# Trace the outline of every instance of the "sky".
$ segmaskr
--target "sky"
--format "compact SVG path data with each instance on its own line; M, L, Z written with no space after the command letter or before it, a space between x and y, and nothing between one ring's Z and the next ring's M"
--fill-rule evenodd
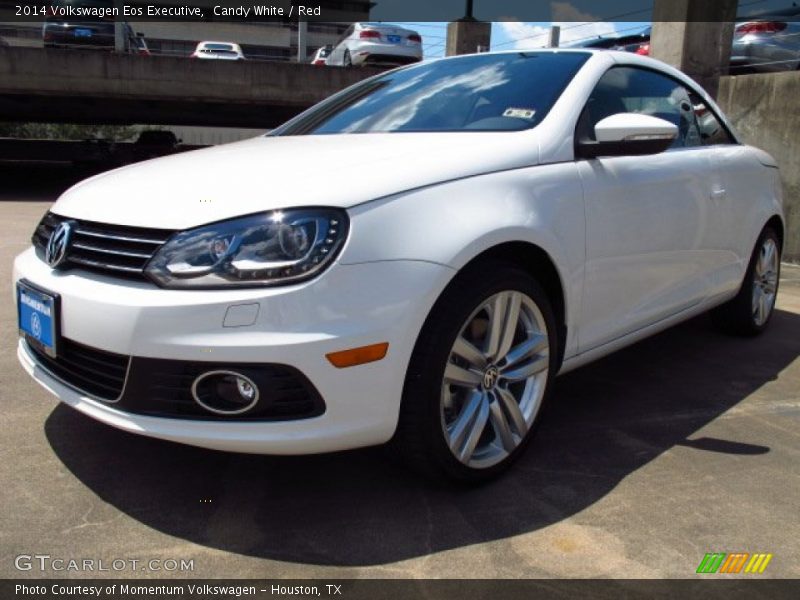
M492 23L491 50L533 49L543 47L548 43L551 24L561 26L560 45L564 46L599 36L608 36L636 34L651 24L647 22L583 22L577 21L555 22L536 22L503 21ZM444 56L447 24L443 22L403 22L397 24L417 31L423 37L423 54L425 58L435 58Z

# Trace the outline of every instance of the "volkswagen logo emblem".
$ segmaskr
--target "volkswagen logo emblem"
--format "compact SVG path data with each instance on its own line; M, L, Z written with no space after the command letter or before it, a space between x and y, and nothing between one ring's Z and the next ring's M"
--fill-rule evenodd
M485 372L483 376L483 387L487 390L493 389L496 385L499 378L499 373L498 369L494 366L490 366Z
M65 261L74 225L74 221L64 221L57 226L51 233L45 248L45 262L51 267L56 268Z
M32 313L30 320L31 329L33 334L36 339L40 339L42 331L41 322L39 317L37 313Z

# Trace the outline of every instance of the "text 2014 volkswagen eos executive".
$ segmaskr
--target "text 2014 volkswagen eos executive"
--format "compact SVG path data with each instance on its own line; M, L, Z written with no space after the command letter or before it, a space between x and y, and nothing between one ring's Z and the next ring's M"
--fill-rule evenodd
M757 334L767 326L776 298L784 226L778 169L770 155L742 144L714 102L684 74L651 59L626 53L564 50L471 55L406 67L365 80L301 114L266 137L146 162L93 177L65 192L35 229L32 248L17 257L14 270L21 336L17 352L22 365L44 387L80 412L126 431L216 449L260 453L314 453L392 442L415 465L454 478L477 480L497 474L517 458L529 440L553 377L711 308L718 324L742 334Z

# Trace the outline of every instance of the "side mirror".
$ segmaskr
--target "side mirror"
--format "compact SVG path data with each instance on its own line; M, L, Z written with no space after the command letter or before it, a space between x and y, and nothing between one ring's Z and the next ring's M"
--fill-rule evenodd
M618 113L600 120L595 126L595 140L578 140L576 147L576 154L582 158L594 158L602 156L644 155L660 153L669 148L678 135L678 127L671 122L655 117L637 113Z

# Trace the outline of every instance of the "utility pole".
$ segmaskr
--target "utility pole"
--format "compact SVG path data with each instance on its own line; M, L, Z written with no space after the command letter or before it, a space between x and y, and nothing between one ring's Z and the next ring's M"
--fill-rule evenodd
M550 31L548 46L550 48L558 48L560 40L560 26L555 26L551 26Z
M298 20L297 47L297 62L302 63L306 62L307 56L307 29L308 23L304 20Z
M125 23L122 17L117 15L114 19L114 50L118 53L124 53L127 49L127 43L125 32ZM120 15L122 14L122 2L117 1L113 4L118 10Z

